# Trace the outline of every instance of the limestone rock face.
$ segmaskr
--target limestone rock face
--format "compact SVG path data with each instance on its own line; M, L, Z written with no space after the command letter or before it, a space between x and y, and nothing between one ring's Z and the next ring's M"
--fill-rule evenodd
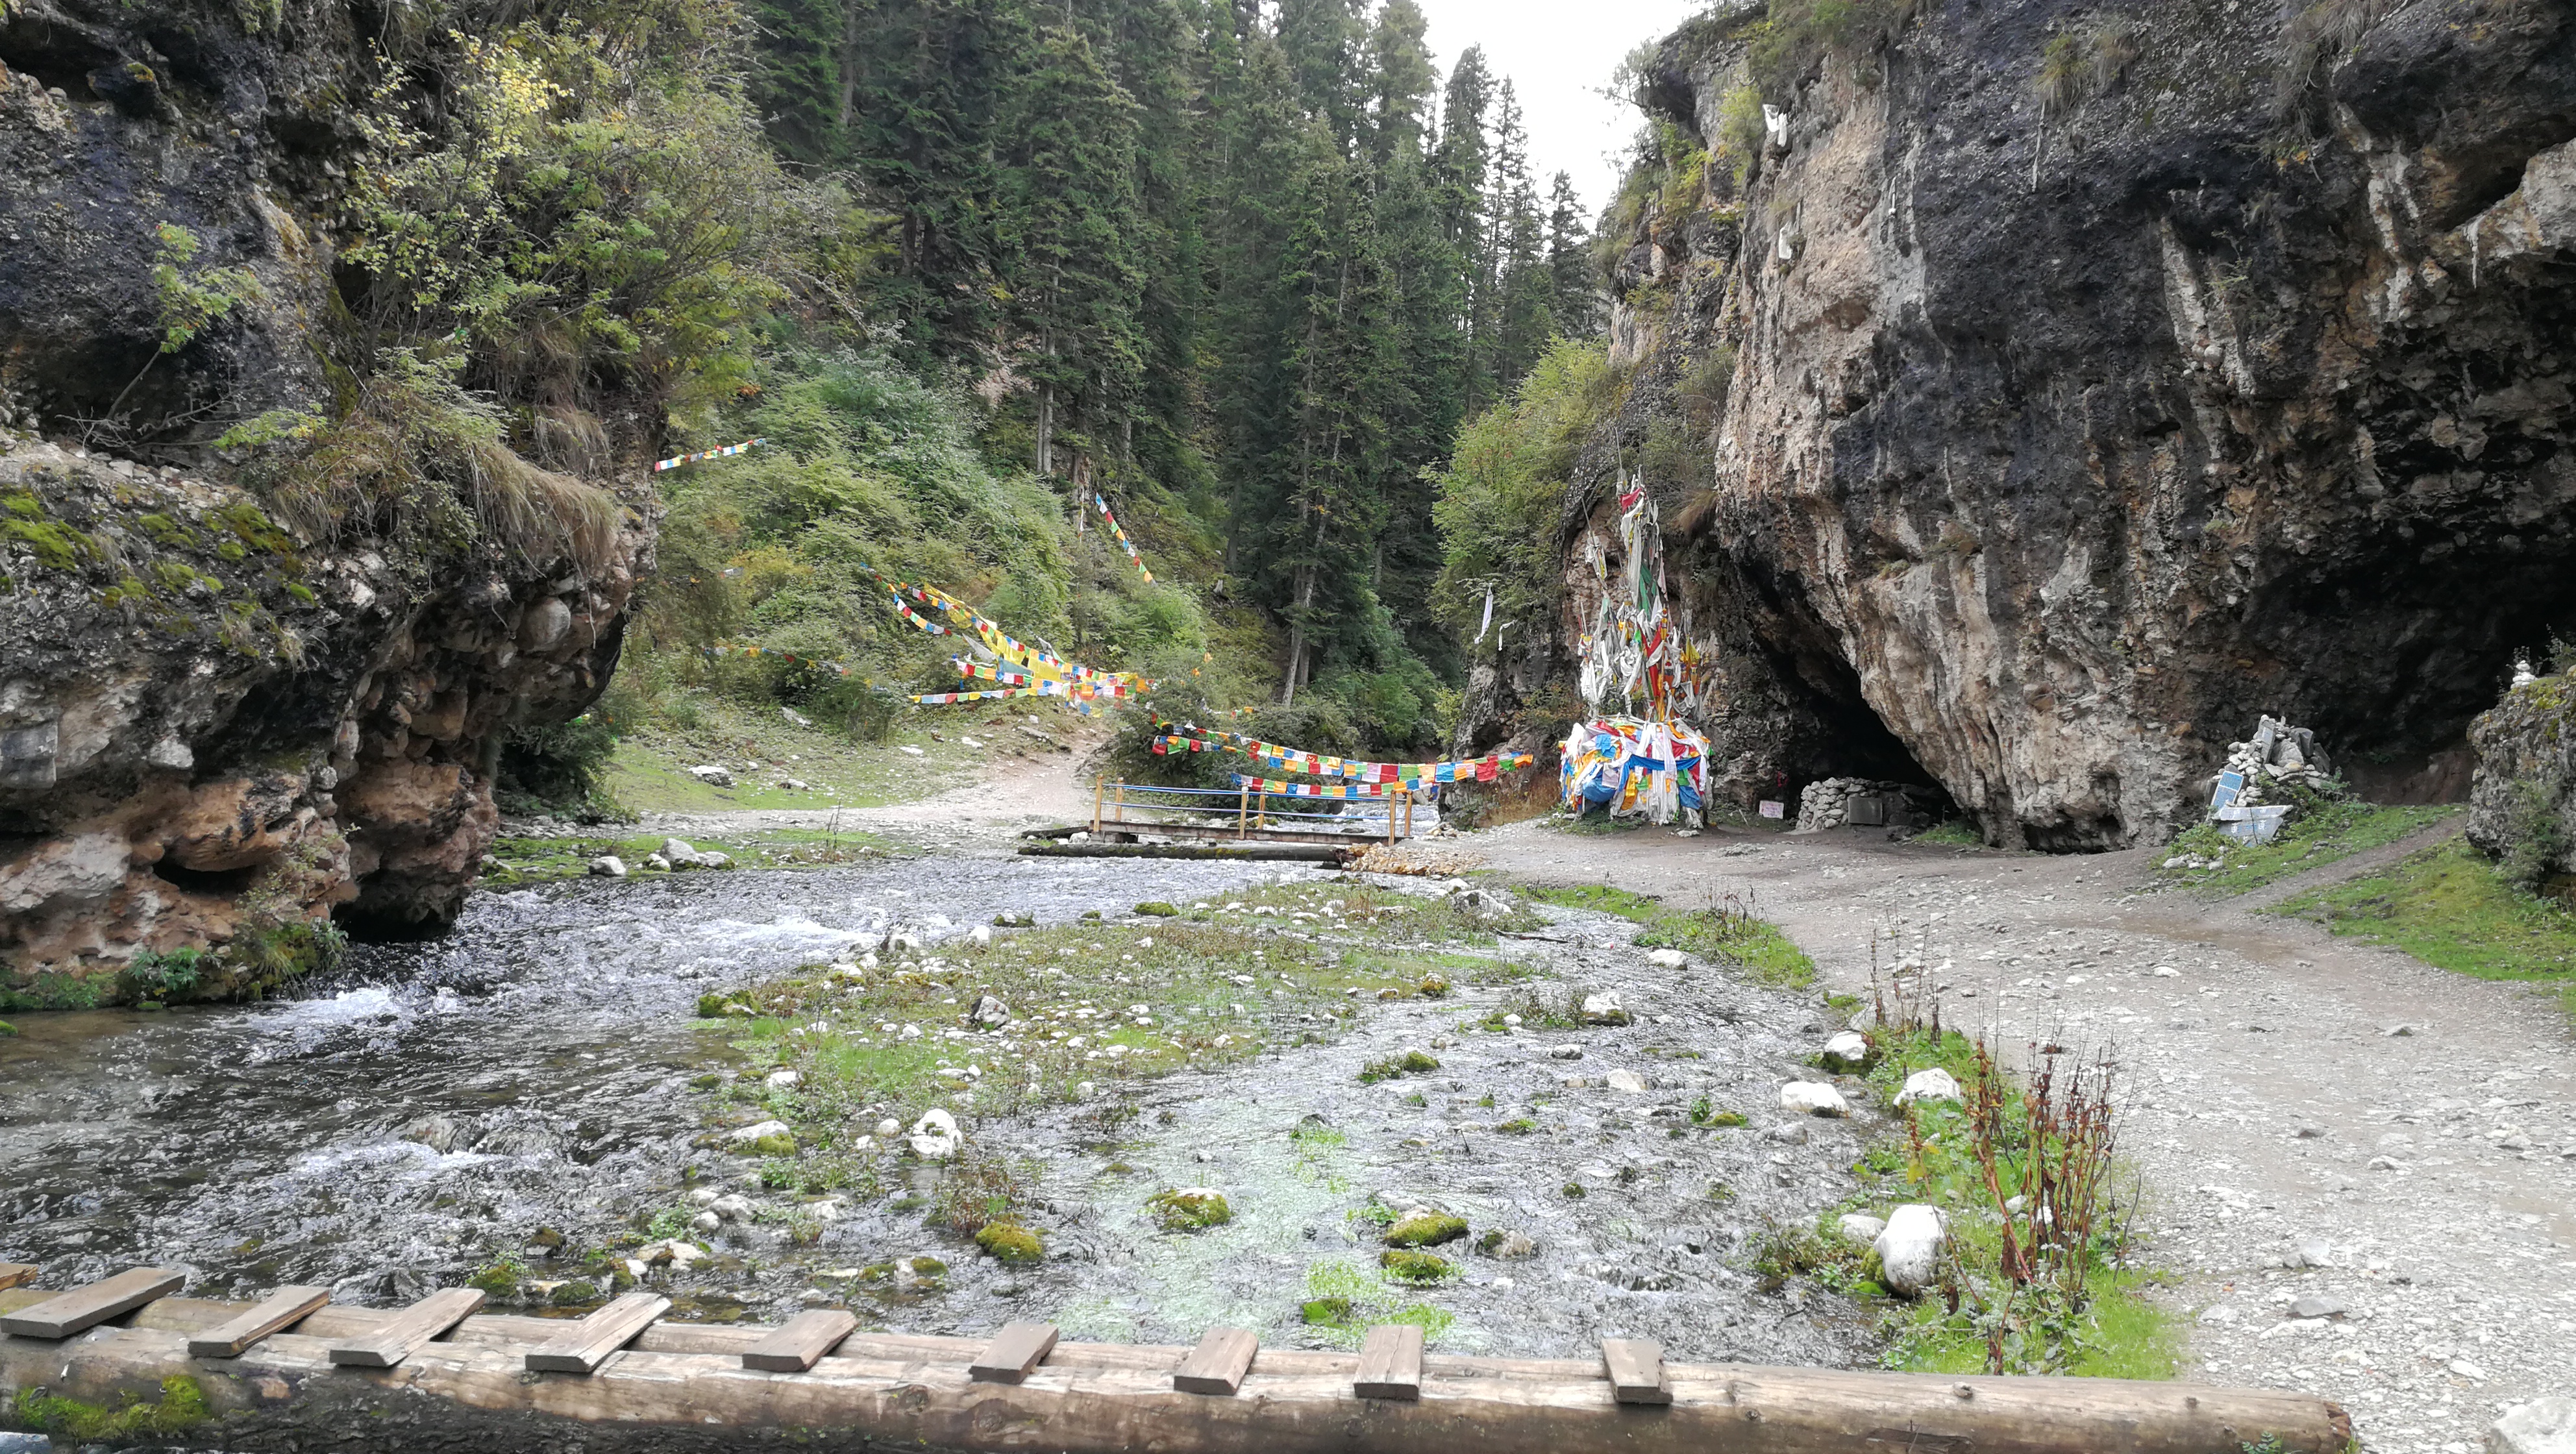
M2576 611L2576 19L2563 4L2477 9L2467 0L2352 8L2370 22L2348 45L2306 37L2289 8L2188 1L2107 13L2054 0L1938 0L1887 37L1858 36L1806 69L1775 138L1725 156L1620 216L1630 243L1614 277L1613 362L1631 371L1623 404L1579 459L1563 512L1566 604L1470 687L1464 735L1476 744L1557 683L1619 551L1609 490L1620 467L1642 468L1660 505L1680 629L1703 660L1692 721L1709 732L1718 790L1746 805L1837 775L1938 783L1998 844L2073 851L2161 839L2189 810L2233 735L2265 712L2302 723L2384 790L2439 764L2498 688L2515 651ZM1760 6L1695 22L1664 45L1640 102L1694 136L1720 140ZM2043 99L2047 46L2073 37L2083 71Z
M2496 706L2476 719L2470 736L2478 757L2466 837L2489 855L2506 856L2525 838L2547 846L2553 822L2556 852L2546 854L2536 868L2555 874L2576 873L2576 673L2562 673L2527 682L2512 688Z

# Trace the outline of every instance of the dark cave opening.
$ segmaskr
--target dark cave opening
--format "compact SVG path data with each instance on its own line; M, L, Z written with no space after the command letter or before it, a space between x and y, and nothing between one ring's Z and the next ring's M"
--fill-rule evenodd
M1859 672L1836 651L1810 648L1774 653L1772 664L1779 681L1813 724L1813 736L1784 745L1776 788L1790 818L1796 815L1800 795L1811 783L1828 778L1849 777L1899 783L1913 789L1939 822L1958 813L1958 804L1866 701Z
M165 859L153 865L154 875L182 891L230 899L248 891L260 872L258 865L218 870L191 869Z

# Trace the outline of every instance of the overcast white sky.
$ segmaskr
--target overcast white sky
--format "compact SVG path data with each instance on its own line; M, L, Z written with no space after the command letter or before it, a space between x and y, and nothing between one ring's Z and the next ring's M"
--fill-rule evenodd
M1444 82L1458 54L1470 45L1483 45L1490 68L1513 81L1527 118L1532 170L1543 204L1554 172L1569 171L1587 211L1596 217L1617 186L1617 161L1640 121L1633 108L1599 95L1622 58L1641 41L1661 38L1685 19L1709 7L1707 0L1417 0L1429 21L1428 39Z

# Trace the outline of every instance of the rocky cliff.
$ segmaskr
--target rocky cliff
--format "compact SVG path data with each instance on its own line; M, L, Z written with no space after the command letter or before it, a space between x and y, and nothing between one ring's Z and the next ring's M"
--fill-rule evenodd
M0 1004L35 1005L251 993L327 956L337 933L433 933L453 920L495 826L490 781L505 728L575 715L606 685L637 573L650 567L650 509L619 502L597 425L556 474L492 439L466 441L471 487L422 477L325 343L347 329L336 229L386 15L354 6L0 2L0 781ZM257 449L217 440L266 416L298 421L339 452L298 474ZM376 419L376 433L327 433L352 416Z
M2218 0L2113 7L2046 0L1941 0L1828 7L1778 0L1696 23L1664 44L1640 97L1673 137L1617 240L1613 361L1633 371L1625 404L1577 469L1563 516L1569 599L1553 630L1471 695L1485 724L1569 674L1570 647L1592 607L1591 541L1615 546L1606 494L1619 467L1641 468L1663 504L1668 554L1715 699L1707 724L1734 796L1778 796L1832 772L1938 782L1998 844L2086 850L2161 838L2258 713L2307 722L2366 785L2405 795L2457 790L2464 727L2500 690L2515 652L2576 611L2576 10L2548 0L2328 0L2304 11Z

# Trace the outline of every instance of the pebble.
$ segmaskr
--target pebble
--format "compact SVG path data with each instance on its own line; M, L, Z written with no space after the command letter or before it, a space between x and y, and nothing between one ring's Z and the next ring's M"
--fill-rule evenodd
M2349 1311L2348 1304L2340 1297L2324 1294L2312 1294L2297 1298L2289 1306L2290 1316L2304 1319L2341 1317Z
M1645 1077L1631 1070L1622 1069L1609 1072L1605 1079L1607 1088L1614 1091L1633 1094L1644 1093L1652 1088Z
M1792 1081L1783 1085L1779 1094L1779 1103L1782 1109L1801 1114L1829 1117L1844 1117L1850 1115L1850 1107L1840 1091L1831 1085L1819 1082Z

